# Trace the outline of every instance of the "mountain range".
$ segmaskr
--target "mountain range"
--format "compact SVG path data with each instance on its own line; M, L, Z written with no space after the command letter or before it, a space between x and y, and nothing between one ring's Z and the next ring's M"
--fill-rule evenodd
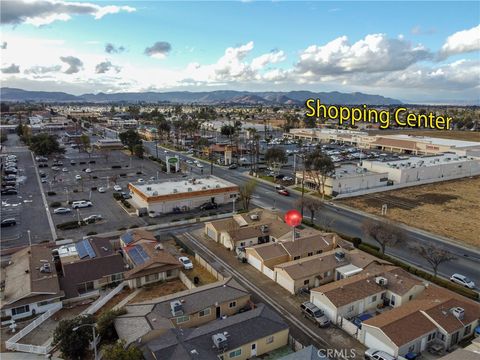
M358 92L352 93L330 92L294 91L282 92L255 92L224 90L205 92L174 91L168 92L140 92L106 93L74 95L63 92L31 91L15 88L1 87L0 92L0 97L2 101L22 102L26 101L37 102L75 102L104 103L124 102L129 103L145 102L150 103L162 102L169 103L216 105L226 104L263 105L303 105L308 98L320 99L322 104L357 105L363 104L370 105L397 105L403 103L398 100L377 95L366 94Z

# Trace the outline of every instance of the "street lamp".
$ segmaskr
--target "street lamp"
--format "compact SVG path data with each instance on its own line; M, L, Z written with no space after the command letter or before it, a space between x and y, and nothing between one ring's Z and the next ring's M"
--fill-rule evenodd
M77 219L79 227L81 225L80 216L80 211L78 207L76 210L77 214Z
M32 231L28 230L27 231L29 242L29 243L30 248L32 244L31 241L31 232Z
M92 327L93 335L93 340L94 356L94 360L97 360L97 355L96 338L96 334L95 330L96 324L84 324L73 328L72 331L76 332L79 328L87 326Z

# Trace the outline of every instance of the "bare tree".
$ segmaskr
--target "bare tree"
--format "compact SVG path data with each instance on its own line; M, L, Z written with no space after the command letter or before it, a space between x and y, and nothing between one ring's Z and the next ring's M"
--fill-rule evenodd
M432 268L435 277L437 277L438 269L439 265L454 260L456 257L448 251L442 248L435 246L431 244L423 244L421 245L412 245L411 248L416 251L423 258L429 263Z
M250 202L254 191L257 185L257 180L253 179L251 179L239 187L240 199L242 202L244 210L249 210Z
M332 176L335 172L335 167L332 161L329 156L324 153L319 149L317 149L310 153L305 156L304 163L305 170L310 178L313 179L318 191L322 196L322 199L324 199L325 193L325 185L327 177Z
M321 201L311 198L307 197L305 198L300 198L296 200L296 207L300 208L301 210L302 206L302 202L303 203L303 207L307 209L310 213L310 219L313 224L314 221L315 213L320 210L323 206L323 204Z
M385 250L386 246L397 246L405 240L404 232L398 227L390 221L381 221L370 219L368 219L362 223L362 230L364 234L373 238L380 246L382 255L385 254Z

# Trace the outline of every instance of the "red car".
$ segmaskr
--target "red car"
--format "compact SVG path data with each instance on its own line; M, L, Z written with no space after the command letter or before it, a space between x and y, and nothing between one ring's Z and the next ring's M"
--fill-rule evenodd
M281 190L277 190L278 194L286 196L289 196L289 192L285 189L279 189Z

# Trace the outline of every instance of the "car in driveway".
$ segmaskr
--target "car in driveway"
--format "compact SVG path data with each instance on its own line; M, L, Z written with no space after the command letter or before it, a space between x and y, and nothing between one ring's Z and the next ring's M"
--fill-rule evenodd
M118 192L122 190L122 187L119 185L114 185L113 190Z
M374 349L367 349L364 354L364 358L367 360L395 360L397 359L393 356L383 351L378 350Z
M74 201L72 204L72 208L75 209L80 208L91 207L93 205L91 201L82 200L80 201Z
M88 224L96 222L101 220L104 218L100 215L95 214L84 218L83 221Z
M330 321L326 315L324 314L322 310L312 303L308 301L305 302L300 305L300 308L304 316L312 321L316 324L321 327L326 327L330 325Z
M1 191L1 195L17 195L18 193L19 192L15 189L9 188L11 189L6 189Z
M277 193L284 196L289 196L289 194L288 190L284 189L280 189L282 190L277 190Z
M188 270L193 269L193 264L189 258L184 256L178 258L180 262L183 266L185 270Z
M208 202L203 204L200 207L201 210L208 210L217 209L218 207L218 205L216 203Z
M475 284L472 280L465 276L457 273L454 273L450 278L451 281L468 288L473 289L475 288Z
M12 218L6 218L8 219L3 219L1 222L1 227L6 227L15 226L16 224L16 219Z
M81 175L76 175L75 178L75 180L81 180L82 179Z
M54 209L54 214L66 214L71 212L71 209L69 208L62 207Z

